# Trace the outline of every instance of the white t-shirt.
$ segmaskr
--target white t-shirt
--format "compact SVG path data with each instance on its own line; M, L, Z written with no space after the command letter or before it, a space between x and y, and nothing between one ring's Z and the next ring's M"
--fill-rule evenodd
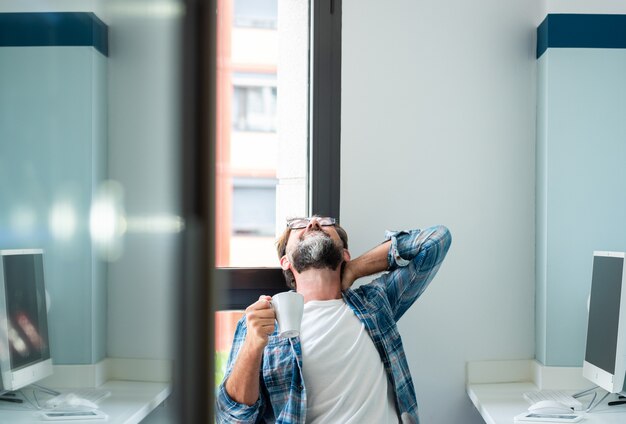
M300 339L302 348L304 384L306 388L307 401L306 424L335 423L399 423L393 393L390 388L381 358L364 326L342 299L324 301L310 301L305 304Z

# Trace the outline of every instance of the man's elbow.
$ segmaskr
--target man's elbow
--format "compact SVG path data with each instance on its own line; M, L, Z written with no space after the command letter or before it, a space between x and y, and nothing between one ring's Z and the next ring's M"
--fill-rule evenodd
M452 241L452 236L450 231L446 226L442 225L438 225L437 227L437 231L440 235L441 245L443 250L447 253L451 245Z
M441 225L437 225L432 227L432 232L429 237L428 247L427 248L435 254L437 258L437 263L440 263L445 257L451 245L452 241L452 236L450 231L447 226Z

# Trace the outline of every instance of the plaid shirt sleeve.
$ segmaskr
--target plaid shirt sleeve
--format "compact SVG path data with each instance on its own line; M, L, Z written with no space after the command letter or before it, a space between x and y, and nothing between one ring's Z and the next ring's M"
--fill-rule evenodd
M445 226L439 225L420 230L386 232L385 241L392 240L388 255L388 268L390 272L384 274L376 280L376 284L381 284L386 293L396 321L397 322L406 311L425 290L436 274L451 244L451 233Z
M232 370L235 361L245 339L247 330L244 317L239 322L236 329L234 338L227 365L225 376L216 393L216 422L219 424L244 424L256 422L263 403L261 395L256 403L250 406L236 402L230 397L225 388L225 383Z

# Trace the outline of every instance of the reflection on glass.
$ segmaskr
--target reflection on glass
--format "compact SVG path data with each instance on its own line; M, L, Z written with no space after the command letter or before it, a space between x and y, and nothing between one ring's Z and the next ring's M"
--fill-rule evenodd
M11 347L13 353L15 353L22 357L27 357L30 352L24 340L12 325L10 325L8 330L9 334L9 343Z
M42 337L40 335L30 319L25 313L19 313L17 316L17 322L19 327L26 336L32 346L34 346L37 350L41 350L43 348L44 344Z
M37 223L37 217L34 209L23 205L17 205L10 211L9 224L8 230L13 231L18 236L28 236L35 232Z
M125 218L127 233L163 234L174 233L179 233L185 228L184 221L180 216L170 215L153 215L151 216L129 216Z
M115 181L109 180L102 183L97 192L91 205L90 218L90 229L91 237L101 257L110 261L119 258L122 252L122 236L126 229L125 218L123 208L123 198L124 194L123 187Z
M76 229L77 221L75 208L68 202L58 202L53 205L50 211L49 218L49 223L50 231L53 237L59 240L66 240L70 239L74 236Z

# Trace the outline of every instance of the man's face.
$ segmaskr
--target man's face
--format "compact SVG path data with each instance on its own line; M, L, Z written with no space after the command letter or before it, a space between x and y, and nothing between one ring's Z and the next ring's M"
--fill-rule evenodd
M292 230L289 237L286 248L286 255L296 271L300 273L308 269L330 269L335 270L342 262L344 258L344 251L343 244L334 226L334 225L323 226L319 225L318 219L313 217L306 228Z

